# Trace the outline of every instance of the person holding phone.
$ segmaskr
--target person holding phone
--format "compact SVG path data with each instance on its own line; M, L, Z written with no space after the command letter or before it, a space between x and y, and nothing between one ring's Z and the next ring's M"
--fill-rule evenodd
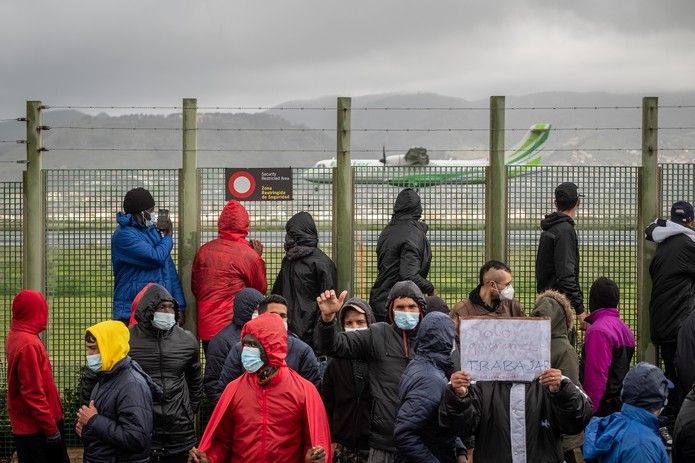
M112 318L128 324L130 318L132 302L138 293L149 283L156 283L167 289L177 301L180 313L178 319L181 325L184 320L184 314L186 303L177 272L171 254L173 247L173 225L166 209L160 209L160 215L154 213L156 203L150 192L140 187L128 191L123 202L123 211L116 214L117 227L111 238L112 266L114 277L114 290Z

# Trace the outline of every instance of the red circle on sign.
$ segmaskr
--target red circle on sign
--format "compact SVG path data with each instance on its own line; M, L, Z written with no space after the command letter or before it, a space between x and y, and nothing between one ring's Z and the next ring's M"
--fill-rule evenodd
M237 198L242 199L249 197L254 193L256 186L256 182L253 176L248 171L239 171L230 176L228 183L228 191Z

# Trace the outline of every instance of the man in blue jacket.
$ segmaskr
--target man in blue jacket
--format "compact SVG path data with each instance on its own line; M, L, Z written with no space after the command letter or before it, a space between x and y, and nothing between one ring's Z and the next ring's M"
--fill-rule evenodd
M602 418L594 417L586 428L583 454L586 462L616 463L620 462L669 463L669 458L659 433L659 417L667 402L669 390L673 388L673 383L667 379L659 368L645 362L641 362L628 372L623 381L622 400L623 404L621 411Z
M160 222L161 230L157 228L157 222L154 212L155 201L149 191L143 188L135 188L126 193L123 203L123 212L117 212L116 219L118 225L112 236L111 242L112 258L112 266L114 277L114 290L112 318L128 324L131 313L131 304L140 290L149 283L156 283L167 289L177 301L179 308L179 323L183 324L183 311L185 307L185 300L176 269L171 256L173 245L172 233L173 225L168 218Z
M441 424L438 419L439 404L447 389L448 377L454 367L451 356L455 333L454 321L444 313L434 312L426 315L420 324L416 340L415 356L405 369L400 381L399 394L399 404L396 411L394 442L397 451L395 461L421 463L428 462L457 463L456 438L454 430ZM465 449L461 449L465 455Z

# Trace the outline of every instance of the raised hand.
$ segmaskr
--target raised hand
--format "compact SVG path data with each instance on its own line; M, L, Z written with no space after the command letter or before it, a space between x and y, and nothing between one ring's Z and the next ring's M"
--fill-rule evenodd
M347 291L345 290L337 297L335 290L326 290L317 297L317 303L321 312L321 317L324 322L329 322L333 320L336 314L342 307L347 297Z

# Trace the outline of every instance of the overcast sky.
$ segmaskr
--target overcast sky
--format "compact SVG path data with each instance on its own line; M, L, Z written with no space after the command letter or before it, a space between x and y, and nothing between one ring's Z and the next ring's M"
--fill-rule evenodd
M26 99L39 99L50 105L179 105L182 97L197 97L199 105L261 106L331 94L350 96L389 92L433 92L477 100L493 94L514 95L545 91L589 91L658 93L695 89L695 1L528 0L524 1L416 0L244 0L115 0L109 1L35 0L0 2L0 118L23 114Z

